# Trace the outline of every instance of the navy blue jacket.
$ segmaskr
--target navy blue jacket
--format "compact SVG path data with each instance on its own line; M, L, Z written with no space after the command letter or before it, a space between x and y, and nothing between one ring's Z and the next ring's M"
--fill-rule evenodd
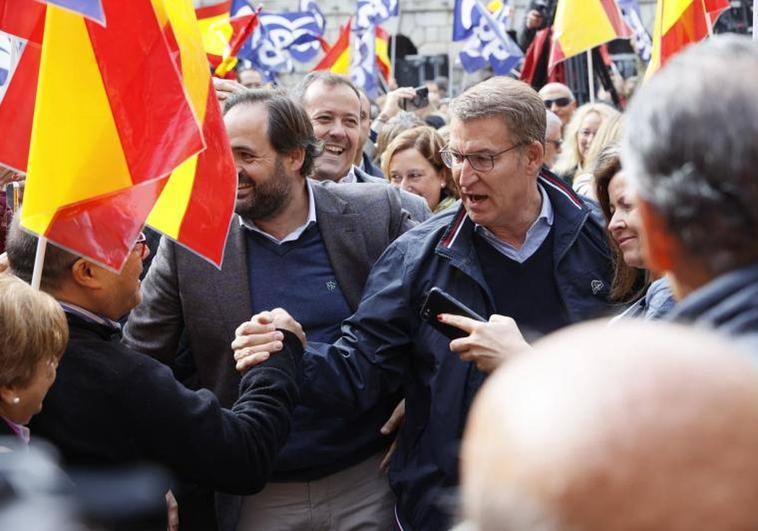
M668 316L669 320L688 323L708 328L737 340L738 344L754 356L758 356L758 263L722 275L691 293L680 302Z
M333 346L309 342L305 362L306 384L302 390L305 402L322 402L342 412L359 413L399 386L403 386L406 398L406 415L390 470L390 482L398 498L398 522L406 529L447 529L454 507L444 507L448 491L453 494L458 482L458 461L459 445L470 405L485 376L470 362L464 362L449 350L449 340L419 318L419 311L427 291L434 286L440 287L481 315L488 316L494 312L494 299L484 279L473 244L474 224L462 208L444 211L408 232L391 244L372 269L362 300L355 314L343 323L342 336ZM554 207L554 258L556 283L572 323L609 312L611 307L607 302L611 269L610 255L602 226L591 216L588 208L571 189L552 175L546 174L540 179Z

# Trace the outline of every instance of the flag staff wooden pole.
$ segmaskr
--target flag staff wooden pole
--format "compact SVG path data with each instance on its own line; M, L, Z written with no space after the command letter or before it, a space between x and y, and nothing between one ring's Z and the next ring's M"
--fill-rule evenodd
M588 84L590 103L595 103L595 93L594 74L592 54L592 48L586 51L587 57L588 79Z
M42 273L46 251L47 243L47 238L40 236L38 240L31 283L31 287L38 290L40 289Z

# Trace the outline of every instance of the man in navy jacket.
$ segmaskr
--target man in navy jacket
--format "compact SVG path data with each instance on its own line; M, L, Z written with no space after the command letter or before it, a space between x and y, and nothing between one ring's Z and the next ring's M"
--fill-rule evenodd
M607 311L610 259L603 231L581 199L552 174L541 172L544 150L545 108L537 93L524 83L507 78L493 78L467 91L453 102L450 143L442 155L457 174L463 204L431 219L397 239L374 266L357 312L343 324L342 336L333 346L309 342L306 356L304 400L330 404L337 411L361 411L401 386L406 396L406 415L390 470L390 482L398 498L396 517L401 529L447 529L455 509L451 499L458 482L458 451L467 412L487 374L449 350L449 340L420 317L419 310L430 287L440 287L481 315L508 314L533 338ZM264 332L269 316L264 312L240 327L234 345L240 368L252 365L272 349Z

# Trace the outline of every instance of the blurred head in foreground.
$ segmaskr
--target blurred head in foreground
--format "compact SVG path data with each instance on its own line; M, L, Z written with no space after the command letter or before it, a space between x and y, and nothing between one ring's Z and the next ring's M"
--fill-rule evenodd
M552 335L537 344L534 352L514 360L493 376L479 394L469 417L462 453L462 491L464 516L476 530L562 531L745 530L758 528L758 453L758 370L728 343L706 333L674 325L628 322L612 327L596 322L573 327Z

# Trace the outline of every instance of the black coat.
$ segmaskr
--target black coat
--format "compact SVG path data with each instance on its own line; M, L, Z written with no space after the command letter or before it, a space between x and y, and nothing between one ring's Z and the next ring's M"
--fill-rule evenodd
M59 366L57 379L47 395L42 412L34 417L30 426L34 436L46 438L60 450L65 464L72 466L115 466L142 461L154 462L169 468L181 479L199 483L218 490L238 494L250 494L259 491L269 477L275 457L287 438L291 411L298 397L298 385L302 372L302 346L293 334L285 332L284 350L245 374L240 385L240 396L231 410L223 409L209 390L190 391L176 381L170 369L154 359L131 350L121 344L119 332L67 313L70 330L69 343Z

